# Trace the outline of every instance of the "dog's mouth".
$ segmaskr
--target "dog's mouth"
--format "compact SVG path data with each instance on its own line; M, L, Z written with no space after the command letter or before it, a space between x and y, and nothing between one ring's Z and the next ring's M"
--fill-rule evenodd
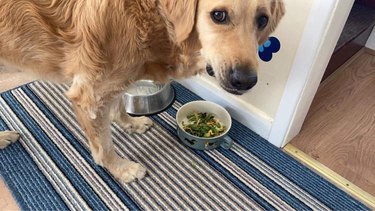
M247 92L245 91L239 90L232 88L231 88L227 86L223 84L225 83L220 82L220 86L226 91L229 93L236 95L242 95ZM211 65L207 64L206 66L206 70L208 74L209 75L213 77L215 77L215 73Z
M229 93L236 95L242 95L246 93L246 91L234 89L232 88L230 88L221 83L220 84L220 85L223 89Z
M225 83L220 82L220 86L226 91L232 94L237 95L241 95L245 93L247 91L243 91L231 88L225 85L223 84ZM208 74L209 75L213 77L215 77L215 73L211 65L209 64L206 65L206 70Z

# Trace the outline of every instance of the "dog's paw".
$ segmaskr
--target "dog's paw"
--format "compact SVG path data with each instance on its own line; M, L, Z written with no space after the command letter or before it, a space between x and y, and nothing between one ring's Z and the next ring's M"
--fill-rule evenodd
M20 138L20 134L18 132L14 131L3 131L1 132L0 133L0 149L4 149L5 148L11 144L15 142Z
M121 124L127 133L131 134L135 132L135 133L142 134L144 133L153 126L153 122L150 118L144 117L129 117L131 118L127 118L127 120L122 122Z
M114 174L117 175L117 179L121 182L125 183L129 183L137 179L141 179L144 178L147 172L146 168L144 167L140 164L134 162L130 162L122 165L118 167L117 172Z

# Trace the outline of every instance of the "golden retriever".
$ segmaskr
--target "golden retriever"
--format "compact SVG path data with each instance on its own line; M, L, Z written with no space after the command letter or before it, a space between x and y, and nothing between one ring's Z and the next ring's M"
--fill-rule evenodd
M274 30L284 13L283 0L107 0L0 0L0 59L3 63L15 66L25 71L36 73L46 79L72 84L66 94L73 104L79 122L89 141L91 153L97 164L106 168L116 178L122 182L127 182L145 177L146 169L139 164L120 158L115 152L110 134L110 120L120 123L129 132L143 133L152 125L152 121L146 117L134 118L127 115L121 97L130 83L140 79L149 79L165 81L171 78L180 78L194 75L206 69L211 75L215 75L219 83L225 90L234 94L242 94L253 87L257 81L257 46L266 41L270 33ZM16 132L1 132L0 137L0 147L5 147L19 138Z

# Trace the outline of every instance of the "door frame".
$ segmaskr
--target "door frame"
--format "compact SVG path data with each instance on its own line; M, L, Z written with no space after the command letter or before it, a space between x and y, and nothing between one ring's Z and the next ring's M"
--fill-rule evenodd
M300 131L307 114L329 61L354 3L354 0L315 0L313 4L297 54L291 71L275 118L270 131L269 142L279 147L283 147L293 139Z

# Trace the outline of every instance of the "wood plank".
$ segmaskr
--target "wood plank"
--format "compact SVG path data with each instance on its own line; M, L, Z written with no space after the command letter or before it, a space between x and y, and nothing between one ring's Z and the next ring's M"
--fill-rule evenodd
M361 55L350 64L341 68L325 81L321 85L313 102L304 124L301 132L291 143L291 144L331 169L369 193L375 196L375 104L375 56L369 54L365 51L361 51Z

